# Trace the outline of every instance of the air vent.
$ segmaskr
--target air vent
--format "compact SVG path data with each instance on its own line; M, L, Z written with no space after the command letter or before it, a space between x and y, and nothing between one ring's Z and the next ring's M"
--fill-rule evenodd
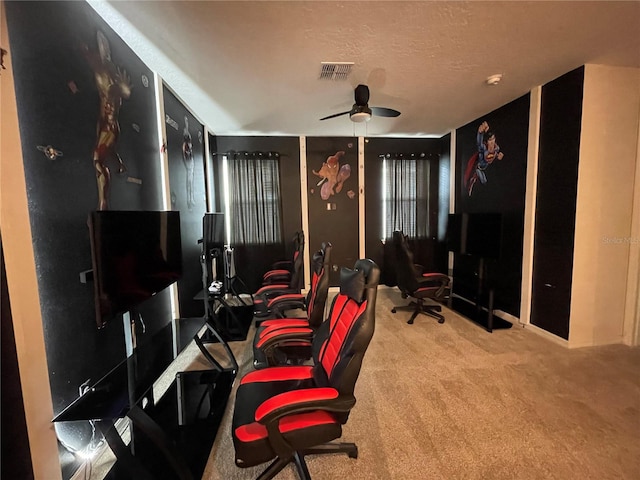
M339 80L345 80L349 75L351 71L354 64L353 62L321 62L322 71L321 69L320 79Z

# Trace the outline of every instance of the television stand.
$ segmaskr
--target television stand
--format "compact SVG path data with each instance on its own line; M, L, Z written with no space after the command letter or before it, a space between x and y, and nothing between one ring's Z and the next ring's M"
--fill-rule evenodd
M220 424L237 371L237 363L230 368L224 368L214 359L211 369L178 372L174 378L168 378L168 388L156 398L153 386L174 360L172 324L168 324L144 344L137 347L130 356L97 382L53 419L54 422L90 420L102 433L117 459L106 478L112 480L136 479L147 480L164 479L195 480L201 478ZM125 417L129 419L130 440L116 431L116 421ZM183 325L182 338L194 330L201 331L204 323L202 318L198 324ZM201 340L198 332L193 337L197 344Z
M511 323L499 317L494 314L494 302L495 290L487 278L486 271L485 258L479 257L478 264L477 287L475 298L475 302L467 300L461 296L453 294L453 285L451 288L451 293L449 297L449 307L485 329L487 332L491 333L496 329L507 329L512 327ZM449 276L455 280L452 271Z
M478 304L469 301L456 295L451 295L449 301L450 301L449 308L464 316L490 333L494 330L503 329L507 329L512 327L511 323L497 316L488 308L484 308Z
M220 343L224 348L233 367L232 371L237 372L239 368L237 361L227 342L222 337L207 319L205 323L209 336L213 335L216 341ZM196 344L203 355L214 367L220 371L225 370L222 366L211 354L206 348L202 339L197 335L193 338Z

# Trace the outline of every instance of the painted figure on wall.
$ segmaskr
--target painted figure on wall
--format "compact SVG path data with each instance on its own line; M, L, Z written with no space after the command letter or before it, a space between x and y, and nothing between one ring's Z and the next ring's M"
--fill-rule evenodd
M319 171L312 170L313 174L321 178L316 186L321 186L320 195L323 200L328 200L333 195L341 192L344 183L350 176L351 172L351 168L349 164L340 165L340 158L345 155L345 151L338 151L333 155L329 156L322 166Z
M95 169L98 192L98 210L109 210L109 192L111 177L111 171L107 162L114 160L117 165L117 173L125 173L127 169L116 150L120 129L118 117L123 100L127 100L131 94L132 85L126 71L122 70L112 62L109 42L102 32L98 31L97 36L98 52L90 51L88 47L84 47L85 56L94 73L95 82L98 90L100 101L96 143L93 152L93 164Z
M195 165L194 167L192 138L189 129L189 125L187 116L184 116L183 142L182 149L183 162L186 169L186 187L187 205L190 210L195 206L195 198L193 189Z
M468 196L472 195L474 186L479 180L482 185L487 184L487 179L485 171L488 166L492 164L494 160L502 160L504 155L497 143L495 133L490 130L488 123L484 121L479 126L476 139L477 147L477 151L472 155L467 164L464 177L464 185L468 192Z

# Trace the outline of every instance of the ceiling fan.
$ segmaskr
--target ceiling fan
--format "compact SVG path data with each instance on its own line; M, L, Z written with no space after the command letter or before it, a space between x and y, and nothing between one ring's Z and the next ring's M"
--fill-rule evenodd
M351 109L351 110L331 115L320 119L321 121L344 115L349 114L350 120L354 122L366 122L370 120L373 115L383 117L396 117L402 114L398 111L390 108L380 107L369 107L368 104L370 94L368 86L360 84L356 87L354 92L355 102Z

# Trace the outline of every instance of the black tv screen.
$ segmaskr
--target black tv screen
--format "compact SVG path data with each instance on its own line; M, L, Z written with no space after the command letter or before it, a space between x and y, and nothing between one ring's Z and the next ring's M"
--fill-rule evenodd
M447 228L446 241L448 250L461 254L472 255L484 258L497 258L500 256L502 232L502 215L499 213L459 213L457 214L449 214Z
M90 214L88 221L91 242L97 328L102 328L110 319L135 307L178 280L182 274L182 255L179 211L95 211Z
M207 247L214 245L222 245L226 244L225 231L225 220L224 213L205 213L203 220L203 231L204 239L207 243Z

